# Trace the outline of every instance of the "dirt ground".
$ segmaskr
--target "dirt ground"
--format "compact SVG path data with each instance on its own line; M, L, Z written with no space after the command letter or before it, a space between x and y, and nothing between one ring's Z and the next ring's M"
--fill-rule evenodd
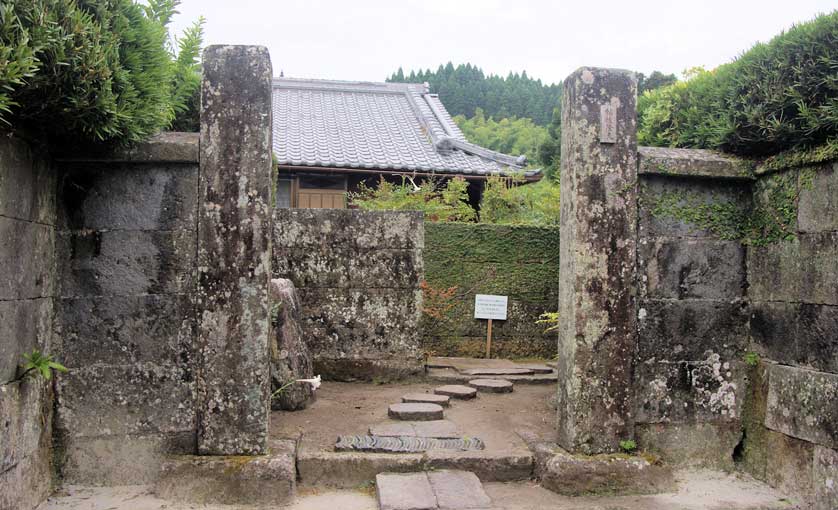
M604 497L592 498L572 498L560 496L530 482L510 483L486 483L484 487L496 510L759 510L788 510L801 508L766 486L750 478L707 471L678 472L680 490L676 493L645 496ZM109 488L69 487L61 491L38 508L38 510L245 510L253 507L191 505L164 501L153 496L149 488L144 486ZM377 510L377 505L373 491L341 490L301 490L296 502L284 510Z
M387 410L390 404L401 402L401 397L409 393L431 393L438 384L419 383L378 385L374 384L325 382L317 391L317 400L305 410L293 412L273 412L271 418L271 436L278 438L290 438L302 436L302 448L331 451L338 435L367 434L369 426L388 421ZM487 451L502 452L514 452L529 451L515 432L521 428L548 440L553 440L555 432L555 410L550 407L549 400L556 390L553 385L528 385L518 384L510 394L493 394L481 393L473 400L451 400L451 405L444 412L444 417L460 426L465 436L481 438L485 443Z

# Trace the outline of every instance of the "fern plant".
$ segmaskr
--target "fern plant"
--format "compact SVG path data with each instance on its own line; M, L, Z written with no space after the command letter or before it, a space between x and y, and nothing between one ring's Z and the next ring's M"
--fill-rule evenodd
M5 384L9 384L21 381L27 377L42 377L46 380L51 380L54 371L65 372L69 370L58 362L53 359L51 355L47 355L42 353L37 349L28 354L22 354L25 362L21 367L20 375Z

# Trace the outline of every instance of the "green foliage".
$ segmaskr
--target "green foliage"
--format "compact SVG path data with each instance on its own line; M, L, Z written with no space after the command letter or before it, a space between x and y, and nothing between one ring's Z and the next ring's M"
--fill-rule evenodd
M546 312L541 314L536 322L536 324L546 325L547 327L544 331L544 333L547 333L559 330L559 312Z
M678 81L676 74L663 74L662 72L655 70L648 77L641 73L636 73L638 84L638 95L642 95L645 91L653 90L665 86L670 85Z
M772 175L759 179L754 187L754 208L750 215L744 242L757 246L785 240L793 240L796 236L796 231L799 195L799 189L797 183L797 172L791 171Z
M743 238L748 230L749 222L748 212L730 201L706 201L701 195L682 191L663 193L656 197L650 205L652 215L659 218L672 218L711 232L723 240L739 240Z
M426 221L474 221L476 217L474 209L468 204L467 183L465 179L458 177L441 182L433 179L425 181L420 187L410 178L404 177L401 184L391 183L382 177L377 187L373 188L360 184L358 192L348 194L351 204L365 210L396 210L423 211Z
M538 147L545 142L548 136L546 128L536 125L530 118L504 118L497 121L492 118L486 118L482 108L477 108L473 118L467 119L462 115L458 115L453 118L469 141L481 146L510 155L526 155L529 161L537 161Z
M622 451L628 454L635 452L637 448L637 444L634 440L628 439L630 440L623 440L619 441L619 445Z
M201 17L186 29L181 37L174 39L175 44L170 46L170 53L173 59L172 100L175 116L171 126L171 130L178 131L198 132L199 128L200 88L201 81L200 54L203 41L205 19Z
M54 144L83 144L97 142L134 142L170 125L177 111L185 111L182 98L194 93L195 80L184 75L176 79L175 64L167 46L168 34L166 27L178 3L174 0L155 0L145 7L131 0L17 0L0 2L0 120L8 126L27 129L45 137ZM193 46L196 33L186 37Z
M543 179L537 183L521 185L513 179L497 177L490 177L487 181L480 207L480 222L498 224L521 224L545 226L558 226L560 222L560 186L555 182L549 179Z
M760 361L760 358L758 354L754 352L749 352L744 355L744 362L749 366L753 367L758 365Z
M51 379L54 371L65 372L69 370L58 362L53 360L52 356L43 354L37 349L32 351L32 353L23 355L24 362L21 366L20 373L16 378L6 383L8 384L20 381L27 377L43 377L46 381Z
M686 81L645 92L638 102L639 127L639 143L660 146L710 148L743 155L766 156L792 149L818 146L838 136L838 23L838 10L794 27L766 43L758 44L737 59L712 71L695 70L689 74Z
M482 109L485 116L496 119L509 118L527 118L539 125L546 125L551 121L553 109L560 105L561 91L561 84L544 84L539 80L530 79L525 70L521 73L510 73L505 77L491 74L487 75L478 67L468 63L455 66L450 61L445 65L440 65L436 71L426 70L412 71L406 75L401 68L386 80L391 82L429 83L431 92L437 93L448 111L453 115L462 115L468 118L475 116L478 108Z
M810 149L794 149L783 152L767 158L758 165L757 172L761 174L766 173L812 165L838 160L838 138L832 138L821 145Z
M538 147L538 160L543 167L543 171L548 179L558 181L560 173L561 145L561 108L555 108L552 116L552 120L547 129L547 139Z

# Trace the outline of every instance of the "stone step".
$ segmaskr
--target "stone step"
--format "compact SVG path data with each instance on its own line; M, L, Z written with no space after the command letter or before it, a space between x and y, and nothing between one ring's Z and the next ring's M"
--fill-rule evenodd
M533 375L536 371L526 368L479 368L464 370L461 373L468 375L503 376L526 375ZM547 373L553 372L551 370Z
M477 379L469 381L469 385L481 392L492 393L511 393L513 390L513 383L505 380L493 379Z
M432 421L391 421L375 425L369 428L369 434L374 436L391 437L396 437L400 436L407 437L448 438L459 438L463 437L462 429L454 423L448 420L436 420Z
M443 470L431 472L405 473L381 473L376 476L376 495L380 510L446 510L489 509L492 503L477 476L473 472L454 470Z
M475 398L477 393L476 389L462 385L445 385L434 389L434 394L446 396L451 398L465 400Z
M155 486L155 494L168 500L198 504L281 506L292 503L296 493L296 440L272 440L269 445L270 454L261 456L202 456L182 455L169 457L162 464L160 477Z
M475 376L461 373L452 368L443 368L435 369L431 368L426 375L428 381L442 384L455 385L464 385L470 380L475 378ZM547 384L549 385L557 383L557 376L555 370L551 373L536 373L529 375L515 375L495 376L494 378L502 379L510 381L516 384L531 384L535 385L542 384Z
M475 473L482 482L504 482L529 480L533 475L534 459L532 453L528 451L498 452L483 450L462 451L442 450L433 450L417 453L383 453L352 451L342 452L324 451L319 449L309 450L304 448L297 455L297 466L299 477L298 483L307 488L322 488L351 489L374 482L376 474L387 472L411 472L447 469L467 470Z
M443 409L439 404L421 403L399 403L397 404L391 404L388 409L388 415L391 419L414 421L420 421L443 420Z
M407 403L431 403L446 407L450 406L450 397L445 395L439 395L431 393L413 393L402 396L402 402Z

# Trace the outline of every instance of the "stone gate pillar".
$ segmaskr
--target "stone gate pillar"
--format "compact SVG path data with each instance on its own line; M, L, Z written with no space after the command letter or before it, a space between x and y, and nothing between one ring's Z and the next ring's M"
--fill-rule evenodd
M271 103L272 69L267 48L252 46L210 46L204 51L201 102L200 173L198 236L199 294L198 313L198 452L207 455L254 455L267 453L269 409L269 351L268 346L271 213Z
M636 341L635 299L637 204L636 79L630 71L582 67L565 79L563 92L561 164L560 328L559 349L558 442L569 451L587 454L617 451L620 440L633 437L632 364Z

